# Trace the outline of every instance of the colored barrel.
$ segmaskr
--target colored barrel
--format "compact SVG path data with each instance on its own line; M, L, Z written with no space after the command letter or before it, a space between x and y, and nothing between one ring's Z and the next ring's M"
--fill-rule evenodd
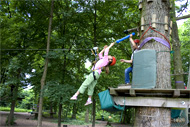
M129 38L131 36L129 35L126 36L116 41L116 43L119 43L124 40ZM132 35L134 36L135 34L133 31Z

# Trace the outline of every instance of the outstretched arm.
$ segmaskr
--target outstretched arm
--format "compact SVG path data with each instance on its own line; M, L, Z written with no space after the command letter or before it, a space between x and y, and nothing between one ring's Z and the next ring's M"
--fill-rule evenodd
M132 63L133 62L132 58L131 60L120 59L121 62L128 63Z
M134 49L137 49L138 48L133 39L132 40L132 36L134 35L130 34L130 38L129 39Z
M98 54L103 54L103 53L108 46L106 45L105 44L104 49Z
M112 42L109 46L108 48L110 49L115 43L116 42Z

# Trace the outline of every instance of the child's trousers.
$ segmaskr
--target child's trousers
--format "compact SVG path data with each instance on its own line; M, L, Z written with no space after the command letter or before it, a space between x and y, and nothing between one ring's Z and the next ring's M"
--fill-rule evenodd
M93 95L95 85L97 84L97 80L98 80L100 76L98 72L96 70L94 73L96 77L96 80L94 80L93 72L90 73L86 79L82 84L78 90L79 92L83 94L85 91L87 87L88 89L88 95L91 96Z

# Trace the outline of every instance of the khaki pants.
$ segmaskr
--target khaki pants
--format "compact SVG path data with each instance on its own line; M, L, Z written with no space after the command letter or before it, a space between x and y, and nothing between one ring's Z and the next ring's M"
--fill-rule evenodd
M96 77L96 80L94 80L93 72L90 73L86 79L82 84L78 90L79 92L83 94L85 91L87 87L88 89L88 95L91 96L93 95L95 85L97 84L97 80L98 80L100 76L98 72L96 70L94 73Z

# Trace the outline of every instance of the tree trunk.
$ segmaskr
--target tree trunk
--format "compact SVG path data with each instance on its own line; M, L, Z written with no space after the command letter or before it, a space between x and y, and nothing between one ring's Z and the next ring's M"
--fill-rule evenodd
M54 0L52 0L51 5L51 9L49 21L48 36L47 45L46 56L44 70L41 80L41 85L40 98L39 107L38 118L37 127L42 127L42 115L43 99L43 88L45 84L46 74L47 76L48 61L49 61L48 56L50 45L51 30L53 15L53 10Z
M95 120L96 108L96 101L94 97L93 100L93 111L92 109L93 113L92 111L93 120L92 123L92 127L95 127Z
M73 106L73 112L72 110L73 115L72 113L72 119L76 119L77 110L76 109L76 102Z
M175 1L173 0L172 3L172 23L173 21L172 28L172 45L173 43L172 47L174 52L173 56L174 68L174 73L175 83L176 89L184 89L184 81L183 72L182 65L181 54L180 47L181 47L178 33L178 29L175 16L176 15L175 12Z
M189 71L188 78L187 89L190 89L190 64L189 66Z
M16 86L14 85L11 86L12 98L11 104L11 108L10 113L8 117L8 121L7 125L13 125L14 123L14 111L17 98L18 88L18 83Z
M163 24L166 16L168 17L168 22L167 20L168 24L170 20L169 16L170 10L170 1L168 0L164 2L165 1L159 0L153 0L152 2L142 1L141 19L143 16L144 20L144 31L141 31L141 35L148 29L150 21L151 22L156 22L156 30L163 34L169 41L169 31L165 31L165 25ZM142 48L143 49L153 49L157 51L157 75L156 88L163 89L170 89L171 87L170 72L171 65L170 64L170 49L160 43L153 40L151 40L145 44ZM170 109L165 108L145 107L140 107L136 109L136 113L135 126L142 127L148 126L155 127L170 127L171 125L171 114ZM151 30L149 30L142 38L141 43L145 38L150 37L157 37L161 38L165 40L163 36L158 33ZM156 21L152 21L152 15L156 13Z
M85 122L88 123L89 121L89 111L87 106L85 116Z
M58 127L61 127L61 118L62 108L62 104L60 102L59 106L58 119ZM62 100L62 99L63 98L59 99Z
M97 40L97 33L96 35L97 28L97 24L96 20L97 16L96 1L96 0L94 2L94 22L93 26L94 30L94 46L98 45L97 44L96 42ZM95 127L95 123L96 111L96 101L94 97L93 98L93 103L92 116L93 120L92 123L92 127ZM96 91L95 89L94 91Z

